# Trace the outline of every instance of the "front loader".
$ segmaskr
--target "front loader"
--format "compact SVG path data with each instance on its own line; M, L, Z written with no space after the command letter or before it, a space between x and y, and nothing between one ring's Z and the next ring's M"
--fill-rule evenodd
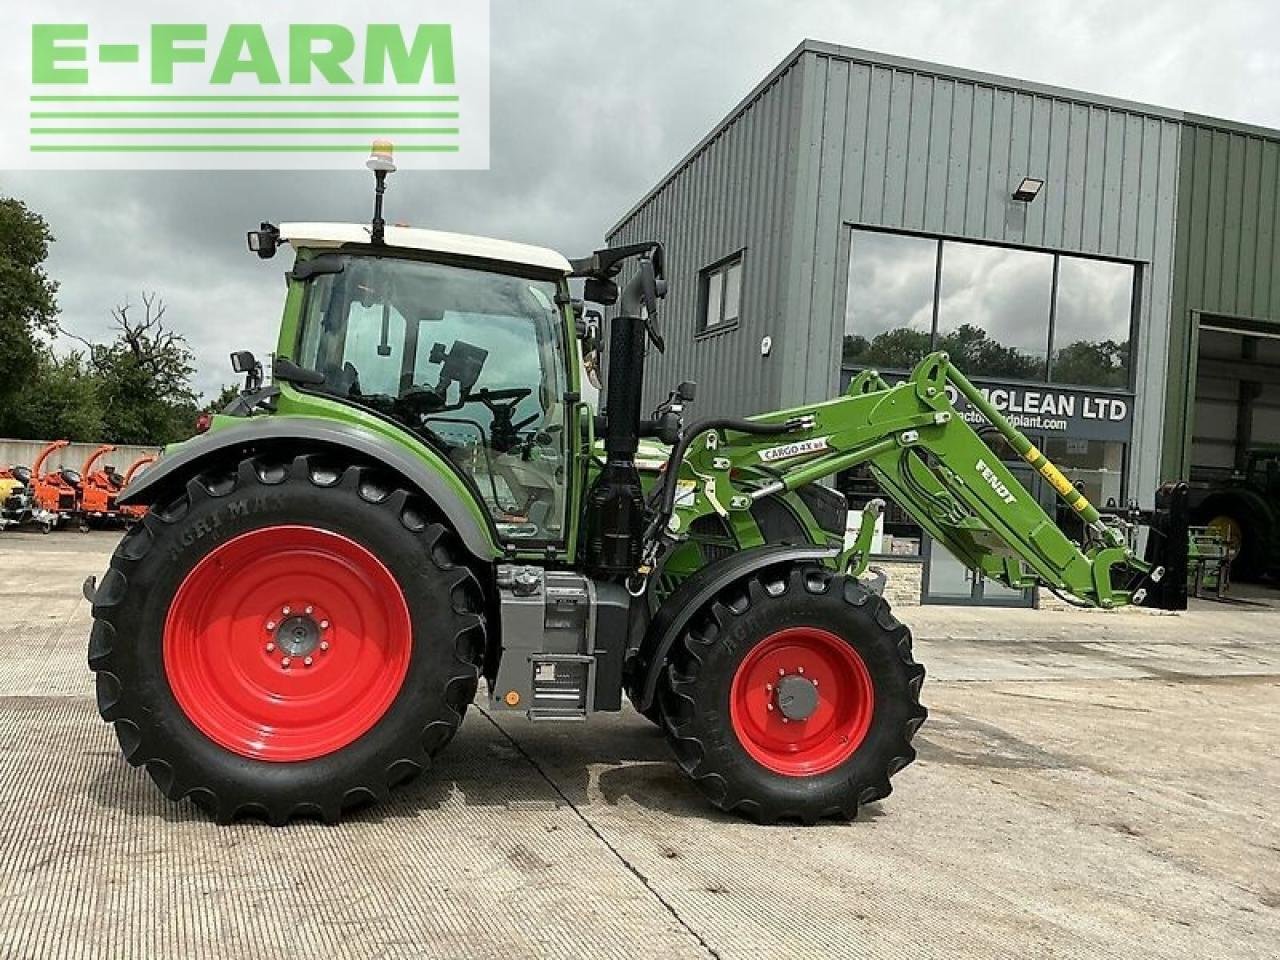
M1080 604L1110 608L1140 601L1163 568L1132 553L1123 520L1104 518L947 360L934 353L897 387L868 372L830 401L748 418L686 419L695 385L681 383L655 412L640 408L646 351L664 347L657 320L667 285L659 243L604 249L575 262L543 248L384 224L381 211L392 151L379 143L369 164L378 181L372 224L261 224L248 244L264 260L286 245L295 251L270 378L249 352L232 355L246 389L195 438L172 447L118 497L122 508L149 507L121 542L102 581L85 583L95 617L88 648L102 717L113 724L127 761L144 767L170 799L189 797L224 822L244 813L282 824L297 815L333 820L425 770L454 735L484 680L484 710L545 722L578 722L630 702L665 733L681 766L714 805L764 822L846 817L890 792L889 778L916 757L910 741L927 714L918 698L925 670L912 659L910 632L889 613L881 576L867 574L874 509L846 546L844 498L816 481L866 463L888 493L973 571L1013 587L1045 586ZM948 386L962 393L1084 519L1085 543L1071 542L948 401ZM608 340L604 412L582 401L580 370L598 368L600 339ZM615 309L598 340L569 281L582 280L585 299Z

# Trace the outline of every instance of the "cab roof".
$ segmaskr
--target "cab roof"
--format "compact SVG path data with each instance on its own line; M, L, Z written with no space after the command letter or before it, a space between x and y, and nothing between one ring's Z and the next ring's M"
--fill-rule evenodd
M563 255L551 249L491 238L408 227L387 225L385 229L385 245L390 247L478 258L493 261L515 263L567 274L572 270L570 263ZM321 248L370 243L370 226L365 224L331 223L284 223L279 226L281 240L291 243L295 247Z

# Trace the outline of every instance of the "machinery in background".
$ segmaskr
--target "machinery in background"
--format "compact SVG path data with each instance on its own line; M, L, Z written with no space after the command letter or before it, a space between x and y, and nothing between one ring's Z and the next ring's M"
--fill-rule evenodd
M1188 571L1187 590L1189 595L1199 598L1210 596L1214 599L1225 600L1231 581L1232 546L1219 527L1189 527L1188 532Z
M122 479L121 488L127 487L134 477L157 459L157 455L145 455L134 461L127 469ZM126 522L131 524L142 518L147 511L147 507L142 505L118 505L119 514Z
M1280 446L1260 445L1249 449L1242 465L1224 476L1224 471L1193 471L1191 497L1193 522L1199 526L1215 529L1231 554L1232 567L1238 580L1280 575Z
M113 465L105 464L99 469L94 466L107 454L116 450L114 444L102 444L87 457L80 472L79 504L78 515L81 530L86 532L92 527L113 524L122 519L116 501L126 479Z
M24 467L0 468L0 531L23 522L24 515L29 513L30 496L29 483L30 471ZM19 475L19 471L23 471L26 475Z
M45 522L50 530L78 518L82 476L74 470L61 465L56 469L45 472L44 468L53 454L69 445L71 441L63 439L51 442L40 453L31 469L34 506L46 517Z

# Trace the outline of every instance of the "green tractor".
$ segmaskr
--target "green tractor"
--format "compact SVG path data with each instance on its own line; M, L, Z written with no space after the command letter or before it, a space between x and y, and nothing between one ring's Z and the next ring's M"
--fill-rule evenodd
M1220 473L1207 478L1197 477L1193 472L1191 503L1195 522L1213 531L1225 544L1229 554L1232 579L1260 579L1267 576L1280 574L1280 446L1261 445L1247 450L1242 467L1223 478Z
M232 356L246 390L195 438L174 446L118 499L149 510L120 543L103 578L85 583L94 618L88 652L101 716L113 724L126 760L144 767L168 798L189 798L224 822L245 814L279 825L298 815L333 821L424 771L455 735L484 678L489 712L574 722L630 703L665 733L680 765L715 806L764 822L844 817L890 793L890 778L916 757L910 742L926 716L909 630L892 616L868 561L875 509L847 543L845 500L816 481L866 463L889 494L971 569L1017 589L1038 585L1104 608L1140 601L1163 568L1131 553L1123 520L1106 519L938 353L896 387L865 372L837 399L749 418L684 419L695 389L683 383L648 417L641 408L645 351L663 348L657 314L667 287L659 243L604 249L574 262L541 247L385 225L381 205L392 156L379 148L369 163L378 184L371 225L262 224L248 243L264 259L287 243L295 252L269 384L252 354ZM961 392L1079 513L1087 542L1072 543L949 403L948 387ZM583 400L580 367L601 347L569 282L584 280L585 300L616 308L605 326L608 377L602 416Z

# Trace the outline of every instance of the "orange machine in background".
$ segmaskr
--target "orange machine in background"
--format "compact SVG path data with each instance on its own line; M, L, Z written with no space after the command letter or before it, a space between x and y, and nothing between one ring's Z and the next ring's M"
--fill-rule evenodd
M158 458L154 455L146 455L133 462L124 474L122 486L126 486L140 470L152 463ZM142 518L148 509L146 505L127 505L119 508L120 515L129 522L133 522Z
M68 446L70 440L57 440L47 445L37 458L32 468L33 497L37 506L51 516L51 525L56 526L77 516L79 509L79 495L81 483L81 475L75 471L61 466L55 470L43 472L44 466L52 454Z
M82 530L87 530L91 524L104 524L116 521L120 516L116 503L117 496L124 485L124 478L112 465L105 465L100 469L95 469L95 464L103 457L117 448L111 444L103 444L96 448L85 461L80 474L81 478L79 504L79 512Z

